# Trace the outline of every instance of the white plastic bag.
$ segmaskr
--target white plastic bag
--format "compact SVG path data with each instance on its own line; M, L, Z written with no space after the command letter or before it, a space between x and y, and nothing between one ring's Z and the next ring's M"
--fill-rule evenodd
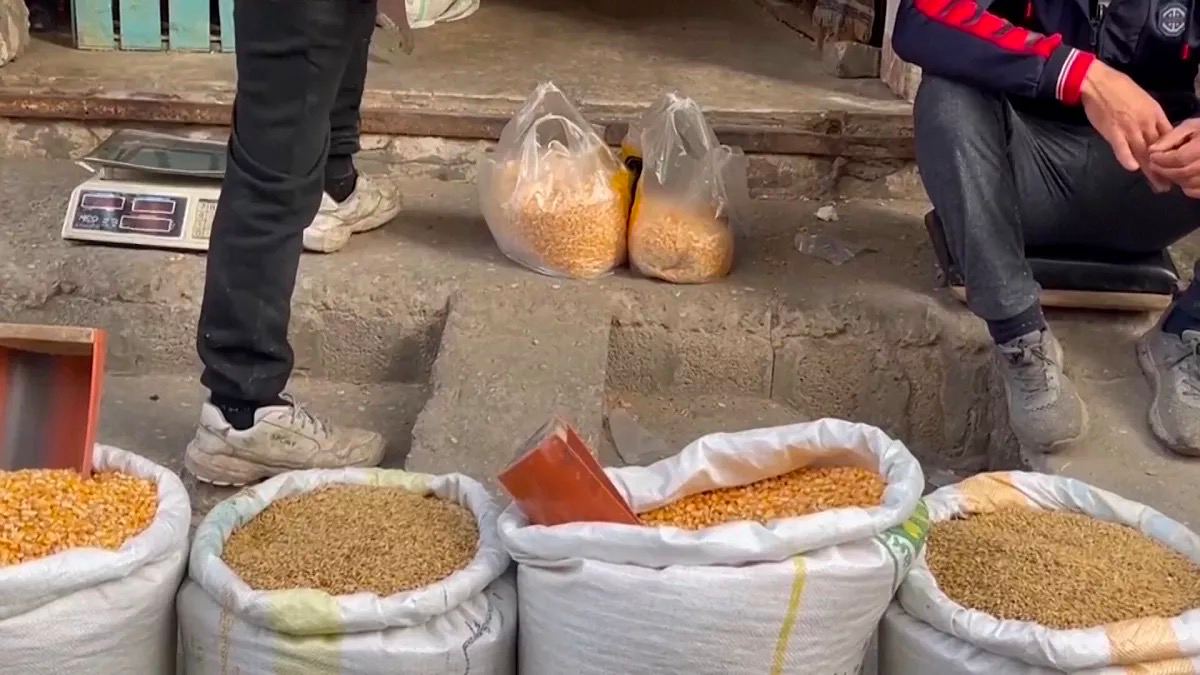
M626 238L633 177L571 102L552 83L541 84L503 130L496 150L481 160L478 174L480 207L499 249L514 262L544 274L575 278L596 278L607 274L626 260Z
M430 27L436 23L452 22L467 18L480 8L480 0L406 0L406 7L410 27L414 29Z
M155 481L158 493L158 509L149 528L127 541L119 550L75 549L0 569L0 673L7 675L60 675L64 673L85 673L99 675L166 675L174 671L176 652L175 595L187 561L187 541L191 515L189 496L176 474L142 457L109 446L97 445L92 460L97 471L114 470Z
M642 172L637 184L629 225L629 257L632 266L642 274L676 283L703 283L717 280L729 274L734 259L734 232L730 223L734 190L746 191L744 158L740 151L720 144L696 102L673 93L666 96L631 127L622 146L623 157L641 159Z
M700 491L749 483L808 465L853 465L880 471L888 484L881 507L841 509L762 524L747 522L731 523L700 531L594 523L531 527L514 505L500 515L500 537L517 562L521 622L519 660L526 675L692 675L700 673L856 673L872 635L900 579L922 545L925 533L919 501L924 481L920 466L904 446L873 427L834 420L702 437L676 455L649 466L605 470L636 512L643 512Z
M989 673L1030 673L1040 667L1075 673L1125 673L1127 665L1140 668L1139 672L1200 672L1200 610L1194 610L1172 619L1144 619L1079 630L1055 630L1030 622L1001 620L986 613L965 608L940 591L923 555L900 588L898 599L906 613L941 634L941 639L927 646L952 656L975 650L1002 657L986 661L1011 664L1005 669ZM993 511L999 508L1020 507L1081 512L1102 520L1128 525L1200 564L1200 538L1181 524L1148 507L1073 479L1034 473L1010 472L978 475L939 490L926 498L932 523L967 514Z
M202 522L195 537L187 581L179 595L179 610L184 662L189 675L239 673L344 673L348 675L435 675L470 672L503 675L515 673L516 599L511 579L502 576L510 561L499 545L495 529L497 508L482 485L459 473L439 476L384 469L302 470L286 473L246 490L216 506ZM332 484L364 484L400 487L421 494L432 494L461 504L476 515L480 538L479 550L467 567L426 588L385 597L369 593L335 596L313 589L261 591L251 589L219 558L229 534L278 499Z

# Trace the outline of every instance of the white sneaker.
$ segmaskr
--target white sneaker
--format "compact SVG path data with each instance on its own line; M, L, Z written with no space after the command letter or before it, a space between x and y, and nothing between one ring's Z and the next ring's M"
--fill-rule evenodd
M202 408L200 427L185 453L185 466L199 481L224 486L240 486L291 470L316 468L370 467L378 465L384 454L384 442L380 434L360 429L335 427L311 414L301 405L292 401L293 405L269 406L255 411L255 425L245 430L236 430L228 423L219 409L206 401Z
M312 224L304 230L303 241L306 250L325 253L337 251L347 244L352 234L369 231L385 224L398 214L402 205L399 190L386 178L374 179L365 174L359 174L354 192L344 201L339 203L327 194L323 194L321 204Z

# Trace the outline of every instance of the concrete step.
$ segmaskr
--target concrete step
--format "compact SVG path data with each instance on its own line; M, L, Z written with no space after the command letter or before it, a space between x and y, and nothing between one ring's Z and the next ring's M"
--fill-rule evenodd
M601 449L601 462L613 465L618 458L608 452L603 433L604 398L611 318L595 309L604 302L568 298L558 284L541 300L498 290L460 296L452 302L439 356L434 366L432 396L417 421L408 466L419 471L442 473L470 466L489 480L514 459L517 447L556 412L570 419L594 448Z

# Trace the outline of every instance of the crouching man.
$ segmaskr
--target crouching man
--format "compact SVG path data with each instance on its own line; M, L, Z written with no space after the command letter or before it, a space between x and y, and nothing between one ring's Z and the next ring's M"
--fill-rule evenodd
M965 277L969 308L986 323L995 342L1014 432L1025 446L1051 451L1083 435L1087 411L1064 371L1062 351L1043 318L1038 289L1024 255L1026 245L1066 247L1133 254L1157 253L1200 226L1200 123L1194 86L1200 54L1200 29L1190 0L998 0L987 6L968 0L901 0L893 37L896 54L924 70L915 105L916 156L925 187L944 228L951 253ZM1200 288L1194 283L1138 345L1138 357L1155 393L1149 414L1152 428L1163 443L1181 454L1200 455Z

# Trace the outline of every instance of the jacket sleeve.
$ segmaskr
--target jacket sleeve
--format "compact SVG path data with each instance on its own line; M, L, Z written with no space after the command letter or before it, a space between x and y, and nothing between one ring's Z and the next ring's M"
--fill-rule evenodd
M973 0L900 0L892 38L894 51L901 59L919 66L928 73L970 84L993 91L1030 98L1056 99L1068 105L1078 104L1085 74L1095 58L1092 54L1064 45L1060 35L1047 36L1019 27L985 10Z

